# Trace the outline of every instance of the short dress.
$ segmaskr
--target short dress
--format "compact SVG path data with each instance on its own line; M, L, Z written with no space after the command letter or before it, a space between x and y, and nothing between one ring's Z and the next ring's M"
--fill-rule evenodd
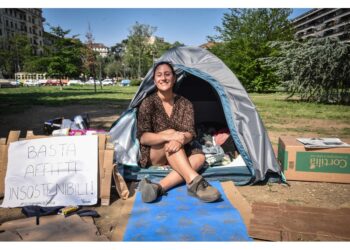
M194 139L196 136L194 118L194 112L192 103L187 99L179 95L174 95L174 105L170 118L167 114L157 93L154 93L143 100L138 110L137 121L137 136L139 141L143 133L148 132L157 133L169 129L173 129L180 132L189 132L193 137L192 141L186 144L184 147L187 156L195 154L204 154L197 143L193 143ZM141 156L139 164L144 168L152 165L150 158L150 151L151 147L146 145L141 144L140 147Z

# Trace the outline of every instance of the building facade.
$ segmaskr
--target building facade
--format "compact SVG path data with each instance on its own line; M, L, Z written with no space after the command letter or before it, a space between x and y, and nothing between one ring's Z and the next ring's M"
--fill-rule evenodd
M313 9L299 16L292 20L293 25L296 30L295 37L298 39L302 39L324 37L338 37L342 41L350 43L350 9L346 8L331 9L329 8L320 8L318 9Z
M43 27L43 23L45 20L42 15L42 9L34 8L0 8L0 40L3 42L3 46L7 46L7 43L11 37L13 37L16 35L26 35L29 39L30 42L33 47L33 53L37 54L39 55L43 53L43 49L42 49L44 41L43 40L44 31Z
M101 43L93 43L91 46L92 50L96 52L102 57L107 57L109 50L110 49L103 44Z

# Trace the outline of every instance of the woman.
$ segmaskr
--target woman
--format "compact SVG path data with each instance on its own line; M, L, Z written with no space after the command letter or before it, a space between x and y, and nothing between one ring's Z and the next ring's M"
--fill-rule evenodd
M176 76L172 65L168 62L158 62L153 69L153 78L157 91L144 99L139 108L138 113L138 136L141 146L141 158L140 163L141 167L146 167L152 165L158 166L170 164L173 170L164 178L158 183L153 183L146 179L142 180L140 184L140 189L142 193L142 198L144 202L153 202L167 190L185 181L187 185L189 195L196 197L205 202L212 202L220 199L221 195L216 188L212 187L204 178L197 173L205 162L205 157L201 150L192 146L191 141L196 135L194 125L194 113L192 103L184 97L177 95L173 92L173 88L176 81Z

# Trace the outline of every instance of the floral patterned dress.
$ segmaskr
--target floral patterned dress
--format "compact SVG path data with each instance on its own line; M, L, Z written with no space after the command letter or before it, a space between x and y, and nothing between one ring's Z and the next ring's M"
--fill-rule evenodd
M164 108L162 102L157 93L154 93L143 100L138 110L137 127L137 136L139 140L144 132L150 132L157 133L169 129L173 129L182 132L188 132L195 138L196 136L194 120L194 112L192 103L187 99L179 95L175 95L174 100L174 106L170 118ZM146 145L141 145L140 148L141 153L140 166L145 167L152 165L150 158L150 151L151 147ZM203 154L200 148L193 141L187 144L184 147L187 156L200 153Z

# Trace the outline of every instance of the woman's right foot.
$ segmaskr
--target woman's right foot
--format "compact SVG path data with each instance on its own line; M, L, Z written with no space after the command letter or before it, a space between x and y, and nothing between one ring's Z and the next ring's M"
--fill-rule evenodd
M139 186L142 197L143 202L148 203L152 202L154 201L164 193L163 189L161 185L156 183L152 183L151 181L146 178L140 182Z
M204 202L213 202L218 200L222 197L221 196L220 192L214 187L209 184L202 176L199 175L193 179L191 183L187 185L188 189L188 193L189 195L197 198Z

